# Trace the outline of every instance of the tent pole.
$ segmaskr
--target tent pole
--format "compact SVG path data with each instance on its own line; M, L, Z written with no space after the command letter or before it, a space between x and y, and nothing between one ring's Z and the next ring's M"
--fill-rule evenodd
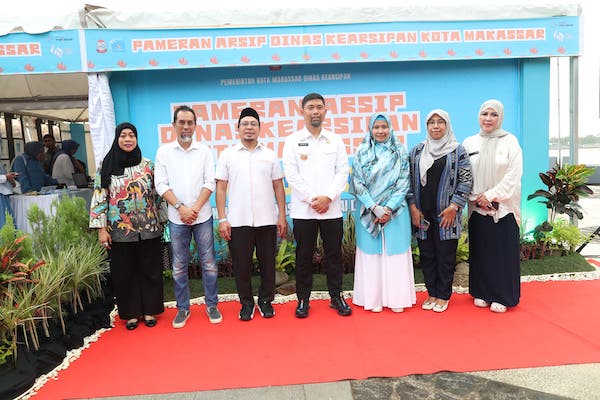
M579 133L578 131L579 105L578 97L579 95L579 90L578 57L570 57L570 101L570 109L569 113L570 123L570 139L569 156L570 164L574 165L578 164Z
M569 71L570 77L570 108L569 112L570 122L570 136L569 159L571 165L578 165L579 134L578 129L579 107L579 103L578 99L579 91L578 57L570 57L570 67ZM570 219L573 225L578 226L579 220L572 216Z

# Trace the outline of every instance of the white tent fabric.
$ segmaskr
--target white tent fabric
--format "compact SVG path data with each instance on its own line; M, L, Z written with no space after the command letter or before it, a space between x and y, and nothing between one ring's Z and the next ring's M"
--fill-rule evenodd
M103 73L95 74L88 74L89 96L89 122L96 167L99 166L104 157L112 145L116 125L115 120L114 105L107 75Z
M38 33L55 29L101 28L118 29L148 29L296 25L329 24L396 21L469 20L539 18L561 15L580 16L580 3L572 0L563 1L533 0L525 2L521 0L504 0L500 2L482 2L478 0L412 0L408 1L390 0L331 0L327 2L320 0L305 0L301 2L274 2L270 0L255 0L250 3L245 0L229 0L222 2L192 2L185 0L127 0L95 0L92 5L76 0L62 1L60 5L42 0L33 7L31 0L14 2L0 14L0 36L15 31Z
M582 14L580 2L595 0L532 0L525 2L521 0L505 0L491 3L474 0L374 0L367 2L363 0L304 0L300 2L283 2L275 3L271 0L228 0L221 2L191 2L187 0L89 0L93 5L87 4L81 0L62 0L58 3L44 0L22 0L13 2L0 13L0 36L15 32L40 33L57 29L103 28L110 29L215 28L285 25L292 26L300 25L400 21L467 20L539 18L561 15L577 16ZM85 121L87 117L83 98L87 95L85 74L70 74L72 81L84 83L82 88L79 84L56 85L50 84L55 80L62 81L61 74L45 75L40 76L47 85L47 90L28 94L21 94L7 89L30 87L35 75L28 75L23 78L14 75L0 76L0 110L37 116L75 121ZM71 93L74 86L80 87L79 93ZM19 79L28 81L21 84L15 84ZM69 103L75 99L79 100L80 104ZM45 100L53 97L53 102ZM95 107L105 107L98 103ZM89 116L90 121L96 117Z

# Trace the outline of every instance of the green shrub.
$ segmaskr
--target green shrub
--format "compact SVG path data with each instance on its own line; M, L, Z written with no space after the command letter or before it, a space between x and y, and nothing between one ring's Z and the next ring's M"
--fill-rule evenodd
M583 234L577 226L571 224L567 221L563 219L557 219L552 226L552 230L545 232L541 240L545 244L548 249L556 249L565 251L567 253L573 253L575 248L584 243L586 239L586 235Z
M276 256L276 261L275 266L277 271L285 272L289 274L295 270L295 263L296 259L295 254L295 247L293 242L284 239L280 241L277 251Z
M13 218L10 214L7 214L6 224L0 229L0 248L5 248L13 244L17 238L23 238L20 244L21 248L20 255L20 259L27 260L33 258L33 243L32 238L28 236L26 232L16 229Z

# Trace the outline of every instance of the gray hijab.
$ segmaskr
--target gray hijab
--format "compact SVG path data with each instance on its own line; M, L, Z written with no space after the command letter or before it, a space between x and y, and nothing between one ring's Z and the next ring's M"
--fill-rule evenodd
M428 133L426 139L424 142L424 147L419 161L420 181L422 186L426 186L427 180L427 171L433 165L434 161L450 153L456 149L459 144L455 137L452 127L449 115L447 112L441 109L435 109L428 113L425 119L426 124L433 115L439 115L446 123L446 130L444 136L438 140L431 138Z

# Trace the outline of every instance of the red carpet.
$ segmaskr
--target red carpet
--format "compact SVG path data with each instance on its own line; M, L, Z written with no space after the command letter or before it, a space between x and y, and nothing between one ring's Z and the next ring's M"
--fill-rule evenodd
M243 323L236 318L240 306L235 302L220 303L224 319L221 325L210 325L203 307L194 306L186 327L177 331L170 327L176 310L170 309L160 317L158 325L151 329L141 324L136 331L128 331L120 320L112 331L105 333L53 381L49 381L32 399L60 399L193 391L295 384L449 371L467 371L600 362L600 317L595 300L600 292L600 280L523 283L521 304L503 315L474 307L470 295L453 295L448 311L441 314L419 309L426 293L418 293L418 305L399 315L386 310L378 315L355 307L352 317L338 317L325 301L312 301L309 319L300 320L293 317L295 302L275 306L276 318L263 320L257 312L253 321Z

